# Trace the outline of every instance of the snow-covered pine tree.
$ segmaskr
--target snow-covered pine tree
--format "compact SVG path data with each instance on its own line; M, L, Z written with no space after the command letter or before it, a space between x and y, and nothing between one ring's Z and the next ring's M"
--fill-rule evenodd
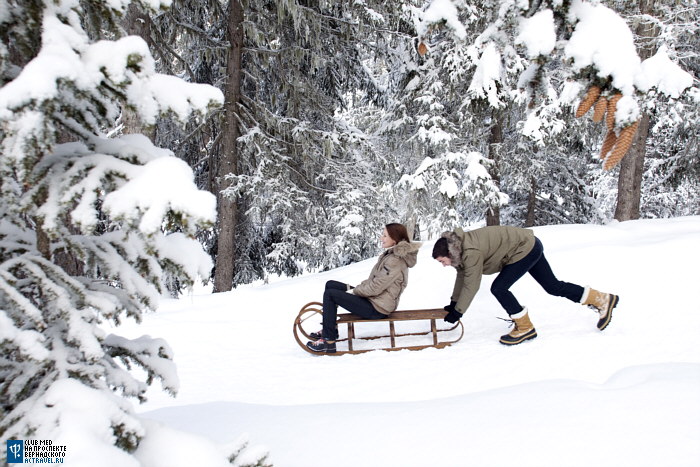
M471 90L482 90L492 106L503 102L499 96L516 96L514 103L526 107L508 106L506 113L524 135L533 141L503 148L506 154L515 154L520 161L511 169L508 156L501 159L502 189L509 183L518 188L529 187L543 192L530 194L527 199L556 199L558 205L567 204L571 207L561 211L560 221L574 220L567 212L581 214L580 207L593 208L589 190L582 189L586 182L585 167L593 150L589 136L583 133L584 138L561 135L562 128L571 128L569 117L561 113L572 103L578 103L578 96L595 84L600 85L606 98L618 93L625 94L613 114L613 129L618 134L638 117L640 101L650 89L662 90L664 84L650 73L641 73L630 31L616 13L599 3L580 0L562 3L539 2L490 2L486 0L481 6L476 24L481 31L465 48L481 53L479 61L482 73L475 72L470 85ZM423 24L446 25L432 34L449 33L453 38L461 39L472 25L468 12L472 5L457 1L429 1L424 13ZM545 168L548 183L536 184L538 168ZM606 159L605 168L613 167L614 162ZM523 66L525 60L529 61L529 67ZM491 55L497 59L486 61ZM623 151L614 151L619 157ZM558 170L562 165L568 170ZM514 196L515 200L527 198Z
M225 6L217 0L207 1L173 0L170 8L156 12L136 2L132 2L122 20L123 26L127 33L141 36L146 41L153 56L157 72L180 77L185 81L212 85L223 88L222 81L225 77L220 68L219 58L228 47L221 28L226 24L221 19L225 14ZM201 118L189 119L186 125L165 116L157 119L157 123L147 128L138 128L141 123L130 117L131 113L123 111L116 134L127 134L134 131L147 133L157 146L171 148L177 157L183 160L191 167L198 188L215 193L217 182L216 177L220 152L215 151L215 140L220 140L219 128L223 107L218 107ZM215 258L216 235L215 228L200 229L196 236L211 256ZM172 289L178 285L173 284L168 287Z
M602 220L594 195L597 178L611 179L609 174L600 174L597 159L590 156L591 150L598 142L599 130L586 121L574 117L570 109L582 90L572 70L564 65L567 61L563 48L557 45L557 37L566 37L568 25L562 12L546 9L538 10L538 2L531 2L529 10L510 10L512 28L509 34L517 52L528 64L517 73L517 85L510 91L518 107L514 109L518 139L503 165L503 182L512 201L507 214L510 218L525 219L526 226L578 222L594 222Z
M380 90L367 72L361 53L373 37L380 35L381 18L366 2L319 2L308 5L304 2L269 0L261 2L240 1L244 17L241 67L240 104L227 112L237 112L232 124L239 125L241 134L236 145L237 165L227 178L216 179L216 163L225 150L222 142L228 132L219 124L210 134L216 143L208 147L208 159L197 167L213 174L200 180L214 180L213 190L228 188L225 192L236 201L234 284L249 282L272 273L296 274L305 268L329 268L376 253L376 236L383 223L394 221L393 213L386 211L376 183L382 176L373 172L376 155L371 143L346 117L352 101L362 94L364 99L377 99ZM230 77L223 74L228 60L227 49L221 46L226 42L227 7L203 7L201 2L177 0L177 7L167 14L154 19L162 36L175 38L170 46L196 75L200 69L208 73L208 81L222 88Z
M139 320L145 310L154 309L169 277L177 277L184 286L210 272L212 262L192 236L197 229L212 225L215 219L215 198L195 187L191 170L168 150L157 148L141 134L110 138L104 133L113 126L123 108L129 108L152 126L159 115L169 114L182 122L222 104L222 94L213 87L186 83L177 78L156 73L146 42L137 37L94 41L95 37L119 36L116 19L129 4L94 1L84 5L75 0L51 0L27 3L3 3L0 19L0 249L0 434L4 439L32 437L85 448L67 453L72 465L136 466L141 464L132 456L149 430L135 415L126 397L142 399L149 384L160 378L165 391L176 393L178 385L170 347L161 339L145 336L132 340L107 331L127 317ZM155 10L168 5L156 0L142 3ZM134 366L142 368L145 381L129 372Z
M656 2L639 2L639 7L646 10L635 15L637 5L621 2L620 6L626 14L628 24L646 37L637 36L637 42L646 49L654 51L657 62L653 67L658 69L665 68L661 62L671 59L694 77L695 86L686 92L663 96L661 90L653 88L641 106L650 118L649 135L646 141L646 151L643 177L641 185L640 217L666 217L700 214L700 206L696 201L700 196L700 107L700 90L696 84L700 75L700 25L696 19L700 13L700 2L693 0L684 0L676 3ZM652 34L644 33L649 28L653 29Z
M500 61L490 47L484 52L466 49L478 28L471 26L483 16L476 14L477 7L460 2L458 6L449 2L416 2L415 6L405 10L403 24L409 26L400 46L395 46L383 60L387 62L388 87L395 95L389 103L389 110L375 131L387 139L401 176L397 187L409 210L414 211L422 229L434 234L447 228L482 219L487 210L500 207L507 199L496 183L496 165L487 158L495 146L490 145L489 136L492 127L497 124L495 116L504 105L504 97L497 88L494 79L500 79ZM450 33L433 27L433 23L447 24ZM488 68L496 62L498 69Z
M359 3L325 1L312 4L276 1L273 8L248 4L250 22L246 22L246 75L257 79L244 78L244 106L242 114L241 163L239 177L233 178L230 193L235 194L245 210L246 228L239 237L241 250L238 256L250 261L258 260L265 271L295 274L306 268L329 268L361 259L376 252L377 234L383 225L395 219L386 217L385 204L375 188L374 153L365 135L345 120L342 112L360 90L371 96L378 92L362 61L361 49L373 33L360 37L367 7ZM247 281L245 264L241 263L237 282Z

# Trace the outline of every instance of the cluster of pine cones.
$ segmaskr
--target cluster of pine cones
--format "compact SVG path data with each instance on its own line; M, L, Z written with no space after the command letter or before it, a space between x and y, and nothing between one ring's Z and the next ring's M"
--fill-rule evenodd
M631 145L639 123L639 121L634 122L620 130L619 135L615 132L615 114L618 100L623 96L619 93L609 97L601 96L601 87L594 85L588 89L586 95L577 108L575 116L578 118L584 115L593 107L594 111L593 116L593 122L600 122L605 118L606 125L608 130L602 146L600 157L604 162L603 166L605 170L609 170L616 166L628 151Z

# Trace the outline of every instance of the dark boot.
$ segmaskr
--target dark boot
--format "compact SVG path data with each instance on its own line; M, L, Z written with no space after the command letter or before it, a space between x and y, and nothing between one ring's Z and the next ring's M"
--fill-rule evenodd
M599 313L600 317L597 323L598 329L602 331L607 327L611 320L613 308L618 304L620 298L616 295L607 293L603 293L587 287L580 302L584 305L587 305L595 310Z
M310 341L305 345L311 350L318 353L336 353L336 345L335 341L329 341L322 338L314 342Z
M519 344L527 340L537 337L536 331L529 318L529 316L526 308L519 313L511 316L514 324L513 330L500 338L500 342L505 345L514 345Z
M311 339L315 341L323 338L323 329L319 330L320 331L310 333L309 336ZM335 332L335 336L337 339L338 335L338 328L336 323ZM321 325L323 324L322 322Z

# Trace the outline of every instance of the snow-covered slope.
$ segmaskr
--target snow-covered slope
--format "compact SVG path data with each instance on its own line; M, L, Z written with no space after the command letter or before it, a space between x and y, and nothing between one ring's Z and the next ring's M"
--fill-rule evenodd
M527 275L512 290L529 310L539 338L514 347L500 345L497 338L509 329L497 316L506 316L487 289L494 276L485 276L480 292L463 320L467 332L459 343L442 350L378 352L338 357L315 357L299 349L292 335L293 320L302 305L320 298L326 279L356 283L367 277L374 259L332 271L213 295L192 295L164 302L159 312L148 316L142 325L129 325L120 333L164 337L174 349L181 383L179 396L173 399L153 388L149 402L138 408L143 416L224 443L247 433L252 445L265 445L276 467L310 466L319 463L336 466L592 466L700 466L700 271L700 216L665 220L647 220L597 225L553 226L534 228L557 277L621 296L610 326L602 333L595 328L596 314L578 304L548 295ZM432 240L422 248L400 308L441 307L448 303L455 272L431 259ZM182 465L198 465L196 453L182 449Z

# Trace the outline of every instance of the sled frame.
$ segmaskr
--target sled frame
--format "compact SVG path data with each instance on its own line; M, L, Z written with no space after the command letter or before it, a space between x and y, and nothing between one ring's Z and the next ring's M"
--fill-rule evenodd
M322 316L322 302L310 302L302 307L295 320L293 330L295 339L302 349L314 355L326 355L337 356L347 354L356 354L379 350L391 351L400 350L419 350L427 348L443 348L461 340L464 334L464 327L459 321L447 329L438 329L436 320L444 318L448 313L442 309L398 310L390 314L387 318L371 320L349 313L338 314L337 321L338 326L347 325L347 338L339 339L335 342L347 342L348 350L332 353L314 352L307 348L304 340L312 340L309 333L303 328L303 323L311 318L318 318ZM383 335L356 337L355 332L355 325L369 322L374 323L385 322L389 324L389 334ZM397 333L395 327L395 321L421 321L430 320L430 330L425 332L405 333ZM372 340L390 337L390 347L357 350L353 349L353 341L358 339L363 340ZM410 336L423 336L432 334L433 344L409 346L396 346L396 338ZM459 337L445 342L440 340L440 334L453 331L458 327L460 331Z

